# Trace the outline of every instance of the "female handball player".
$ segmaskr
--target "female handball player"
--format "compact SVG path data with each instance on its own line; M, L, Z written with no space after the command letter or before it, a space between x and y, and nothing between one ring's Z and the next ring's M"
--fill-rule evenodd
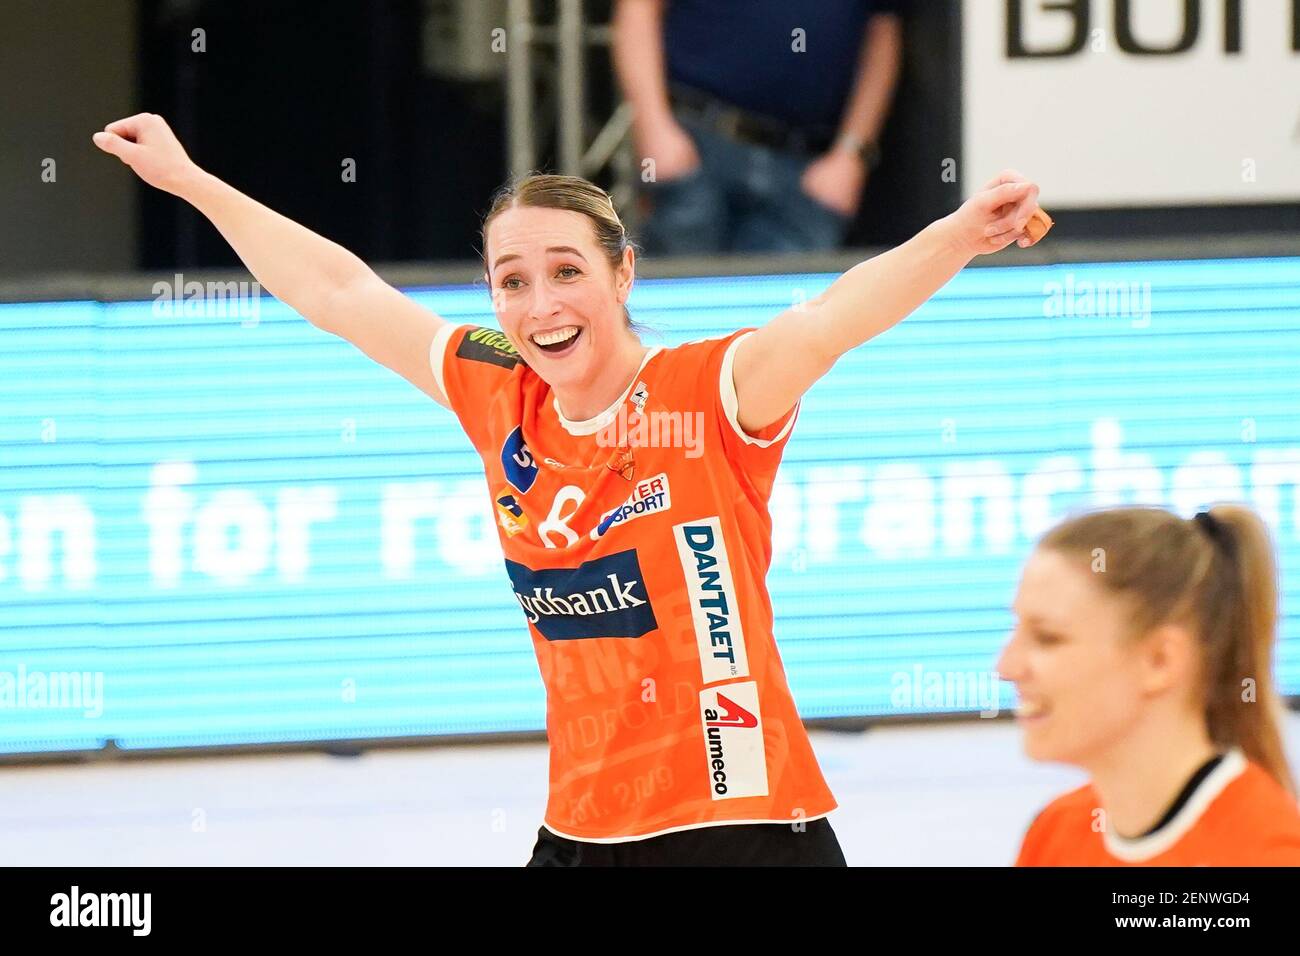
M1300 814L1280 732L1281 705L1271 677L1279 596L1268 528L1251 509L1225 503L1187 520L1159 508L1126 507L1089 513L1066 520L1045 534L1026 564L1014 605L1018 622L996 665L1000 676L1016 684L1025 748L1032 759L1075 764L1090 773L1091 782L1051 802L1030 825L1017 860L1019 865L1116 866L1221 866L1300 865Z
M844 354L903 320L975 257L1041 238L1038 186L1009 170L903 245L850 268L822 293L755 328L668 348L645 346L632 327L626 305L635 275L635 250L607 192L581 178L535 174L498 191L481 227L485 277L500 330L453 325L400 294L350 252L253 200L195 165L162 118L146 112L110 124L92 139L151 185L189 202L215 225L264 288L324 331L341 336L451 410L481 458L510 583L527 621L547 693L550 795L530 865L755 864L845 865L827 815L836 808L792 699L773 635L773 613L764 578L772 556L769 493L803 393Z

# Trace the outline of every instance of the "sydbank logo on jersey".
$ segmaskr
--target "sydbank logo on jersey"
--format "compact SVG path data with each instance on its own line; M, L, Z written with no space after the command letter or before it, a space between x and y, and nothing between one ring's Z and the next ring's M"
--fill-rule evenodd
M628 550L582 563L576 568L534 570L509 559L505 561L515 594L528 619L547 640L558 640L613 637L632 638L639 637L658 627L635 550Z
M701 715L703 725L711 795L714 800L768 795L768 781L757 685L751 681L703 690L700 696Z
M604 535L613 525L625 522L646 514L662 512L672 506L667 473L661 473L637 483L632 493L623 504L607 513L593 530L590 536L594 539Z
M749 675L745 641L740 617L739 598L734 585L719 518L711 517L674 526L676 542L685 577L701 663L703 683L708 683Z

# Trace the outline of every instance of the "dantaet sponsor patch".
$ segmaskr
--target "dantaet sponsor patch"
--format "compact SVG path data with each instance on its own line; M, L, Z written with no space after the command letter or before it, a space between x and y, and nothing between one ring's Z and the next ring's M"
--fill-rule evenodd
M748 663L739 602L719 518L714 516L674 526L674 533L688 593L699 653L703 684L749 675Z

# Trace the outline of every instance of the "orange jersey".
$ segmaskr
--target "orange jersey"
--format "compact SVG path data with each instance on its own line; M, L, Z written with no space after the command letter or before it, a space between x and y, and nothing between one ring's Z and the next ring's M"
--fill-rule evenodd
M773 612L764 579L771 560L771 519L766 505L798 406L754 437L738 425L731 362L745 328L731 335L651 350L621 399L596 418L581 423L565 420L550 389L497 330L455 325L443 328L431 347L431 364L453 409L481 458L509 578L532 637L546 691L550 790L544 823L556 834L578 840L614 842L714 824L812 821L837 807L819 768L789 689L773 635Z
M1300 866L1300 807L1264 769L1246 759L1240 750L1233 750L1205 777L1170 821L1150 835L1127 840L1106 829L1097 793L1090 783L1055 799L1034 820L1025 836L1016 866Z

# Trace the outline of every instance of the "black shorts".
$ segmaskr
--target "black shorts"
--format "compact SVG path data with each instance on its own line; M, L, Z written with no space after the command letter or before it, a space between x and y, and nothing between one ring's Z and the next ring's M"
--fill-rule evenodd
M792 825L775 823L719 825L681 831L639 840L614 843L595 843L559 837L542 826L528 866L847 866L845 858L828 820L821 818L804 824L802 832Z

